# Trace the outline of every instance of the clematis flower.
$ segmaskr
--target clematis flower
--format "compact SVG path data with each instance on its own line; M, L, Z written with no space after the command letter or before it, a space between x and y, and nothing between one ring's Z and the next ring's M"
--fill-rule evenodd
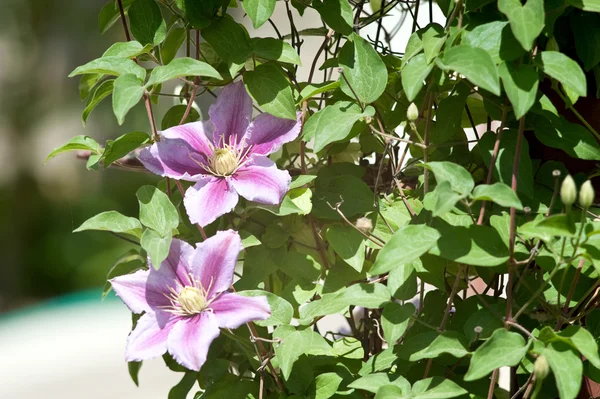
M281 119L265 113L258 116L252 121L252 101L241 81L223 88L215 103L209 109L209 120L195 122L173 127L161 132L161 140L140 153L139 158L146 168L161 176L195 182L184 194L184 205L191 222L205 226L232 210L238 202L240 195L248 200L271 205L279 204L288 190L291 179L287 171L279 170L267 155L277 151L282 145L295 139L301 131L300 112L295 120Z
M110 281L115 292L133 313L144 313L127 339L126 361L142 361L159 356L168 351L177 362L189 369L198 371L205 362L210 344L219 334L219 328L236 328L249 321L267 319L270 315L270 308L265 297L247 297L227 292L232 283L235 264L242 247L240 237L236 232L229 230L220 232L194 247L181 240L173 239L168 256L159 269L140 270L132 274L116 277Z

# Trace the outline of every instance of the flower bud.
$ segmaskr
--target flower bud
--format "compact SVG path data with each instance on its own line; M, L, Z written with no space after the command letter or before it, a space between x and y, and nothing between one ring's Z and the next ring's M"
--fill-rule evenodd
M588 180L580 187L579 196L579 202L581 206L585 209L589 208L592 205L595 198L595 192L590 180Z
M545 379L548 375L550 371L550 368L547 360L545 356L543 355L539 355L534 364L534 373L537 381L541 381Z
M419 111L417 107L414 103L411 103L408 108L407 111L407 119L412 122L416 121L418 119L419 115Z
M575 201L577 196L576 186L574 181L571 175L567 175L567 177L563 180L560 191L561 200L566 207L570 207Z
M373 226L372 221L368 218L364 217L360 217L362 218L357 219L355 225L357 229L366 234L370 234L373 229Z

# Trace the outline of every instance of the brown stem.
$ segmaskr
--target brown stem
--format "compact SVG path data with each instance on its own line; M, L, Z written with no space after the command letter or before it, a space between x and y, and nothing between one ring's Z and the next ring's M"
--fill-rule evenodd
M267 354L267 352L261 340L257 340L256 337L260 337L259 336L253 323L247 323L248 328L258 347L260 351L260 356L266 359L269 369L278 387L281 392L285 392L285 389L279 378L279 377Z
M580 277L583 265L586 259L582 258L579 263L574 277L570 286L569 290L562 312L561 316L557 322L555 326L554 330L557 331L562 327L563 322L563 315L567 314L569 307L571 301L574 294L574 291Z
M507 112L507 107L503 106L503 111L502 115L501 124L497 131L492 155L490 163L486 180L487 185L491 184L493 173L498 155L499 153L501 136L506 122ZM479 217L477 223L480 226L483 222L487 201L483 200L481 205Z
M131 39L128 28L127 21L125 17L125 13L124 8L122 2L122 0L117 0L118 5L123 26L127 42L128 41L132 40Z
M495 388L498 378L499 369L494 369L492 373L490 384L488 391L488 394L487 399L493 399L494 397L494 392Z

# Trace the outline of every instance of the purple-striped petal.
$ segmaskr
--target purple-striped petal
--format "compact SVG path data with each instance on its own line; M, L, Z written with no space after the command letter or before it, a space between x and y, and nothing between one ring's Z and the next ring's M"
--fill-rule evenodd
M202 154L196 151L185 141L181 139L171 139L163 138L163 140L148 147L143 149L140 153L138 157L144 166L150 171L164 177L168 177L179 180L196 181L206 175L206 170L200 165L208 163L206 157Z
M245 135L246 145L252 145L251 154L267 155L276 151L284 144L294 140L299 134L301 130L301 113L298 111L296 120L278 118L266 113L257 116L250 125Z
M264 320L270 317L271 313L270 307L265 296L253 297L245 297L240 295L229 293L223 293L210 305L217 320L219 327L224 328L236 328L245 323L256 320Z
M147 283L146 300L154 310L161 306L167 306L171 304L167 297L170 293L170 288L178 292L182 286L190 285L191 283L189 275L190 271L190 264L196 250L191 245L184 241L177 239L173 239L170 247L168 256L161 264L160 268L157 270L152 266L150 258L148 260L150 270Z
M187 143L192 149L201 154L208 156L212 153L212 143L210 140L213 134L215 128L211 121L199 121L185 124L172 127L161 132L161 136L167 139L175 140L180 139Z
M139 270L134 273L116 277L110 280L112 287L116 294L126 305L133 313L139 313L152 310L146 298L146 287L149 274L149 270Z
M229 289L233 281L233 275L238 256L242 249L242 244L239 235L233 230L220 231L203 242L197 244L197 249L194 257L192 261L192 273L195 278L199 279L203 287L209 290L207 297L211 298L218 293Z
M196 223L202 226L206 226L214 221L219 217L229 212L234 208L238 201L238 195L225 178L213 177L201 180L187 190L184 197L184 206L191 222Z
M209 107L209 116L216 129L213 135L213 141L218 147L222 139L227 143L233 141L240 142L250 123L252 116L252 101L246 90L242 81L238 81L224 87L219 94L215 102Z
M279 204L287 192L291 181L291 177L287 171L278 169L273 161L265 157L255 157L253 161L238 170L231 178L231 184L238 194L249 200L265 204Z
M173 317L166 323L161 323L162 327L157 320L157 315L152 312L148 312L139 319L135 328L128 337L126 351L125 355L126 361L142 361L160 356L167 351L167 342L169 334L174 326L179 323L177 318Z
M218 337L219 331L215 316L210 312L202 312L199 315L178 321L169 334L167 346L169 352L178 363L191 370L199 371L206 360L207 355L210 345L214 339Z

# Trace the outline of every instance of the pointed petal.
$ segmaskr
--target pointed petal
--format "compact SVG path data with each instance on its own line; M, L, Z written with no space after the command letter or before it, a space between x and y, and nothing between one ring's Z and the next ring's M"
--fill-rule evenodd
M224 328L230 328L234 329L245 323L256 320L264 320L270 317L271 313L270 307L265 296L253 297L245 297L240 295L229 293L223 293L210 305L217 320L219 327Z
M173 178L179 180L195 181L206 174L206 170L199 165L207 163L206 156L196 151L185 141L181 139L172 139L164 138L160 142L156 143L149 147L143 149L139 154L138 158L147 169L152 172L161 176Z
M197 244L197 249L194 257L192 261L192 274L201 281L202 286L206 288L210 287L207 298L211 298L218 293L228 290L232 284L234 271L238 256L242 249L242 245L240 237L237 232L230 230L225 231L220 231L203 242Z
M148 262L150 270L147 282L146 291L146 299L151 308L156 312L162 307L171 305L169 298L171 288L177 292L179 292L182 286L190 285L191 283L189 276L190 262L194 253L194 247L184 241L177 239L173 239L170 247L168 256L161 264L160 268L157 271L152 265L149 258Z
M116 277L110 280L112 287L116 294L126 305L133 313L139 313L152 310L146 298L146 285L149 274L149 270L139 270L134 273Z
M244 166L233 175L231 179L231 184L236 191L242 196L248 200L266 204L279 204L287 192L291 181L291 177L287 171L277 169L275 163L268 158L264 157L256 157L252 162Z
M203 312L198 315L190 318L179 320L171 331L168 338L168 351L178 363L191 370L199 371L206 360L207 354L211 343L219 334L219 329L214 315L210 312Z
M196 223L202 226L206 226L214 221L219 217L229 212L234 208L238 201L238 195L225 178L212 177L208 179L204 179L198 182L187 190L184 197L184 206L191 222Z
M286 119L278 118L266 113L257 116L250 125L245 135L246 141L246 145L252 145L251 154L267 155L276 151L284 144L294 140L299 134L301 130L301 113L298 111L296 121Z
M156 314L152 312L148 312L139 319L135 328L128 337L126 351L125 355L126 361L140 361L149 359L160 356L167 351L167 344L168 336L174 325L178 323L176 318L172 318L166 323L162 323L162 328L158 323Z
M175 140L179 139L187 143L192 149L201 154L208 155L212 154L212 143L209 138L212 137L214 130L214 124L210 121L196 121L198 122L187 123L187 124L175 126L161 132L161 136L167 139Z
M216 128L213 137L213 142L218 146L222 137L227 144L233 140L240 141L249 125L252 117L252 101L246 90L242 81L238 81L224 87L219 94L214 104L210 106L209 113L210 119Z

